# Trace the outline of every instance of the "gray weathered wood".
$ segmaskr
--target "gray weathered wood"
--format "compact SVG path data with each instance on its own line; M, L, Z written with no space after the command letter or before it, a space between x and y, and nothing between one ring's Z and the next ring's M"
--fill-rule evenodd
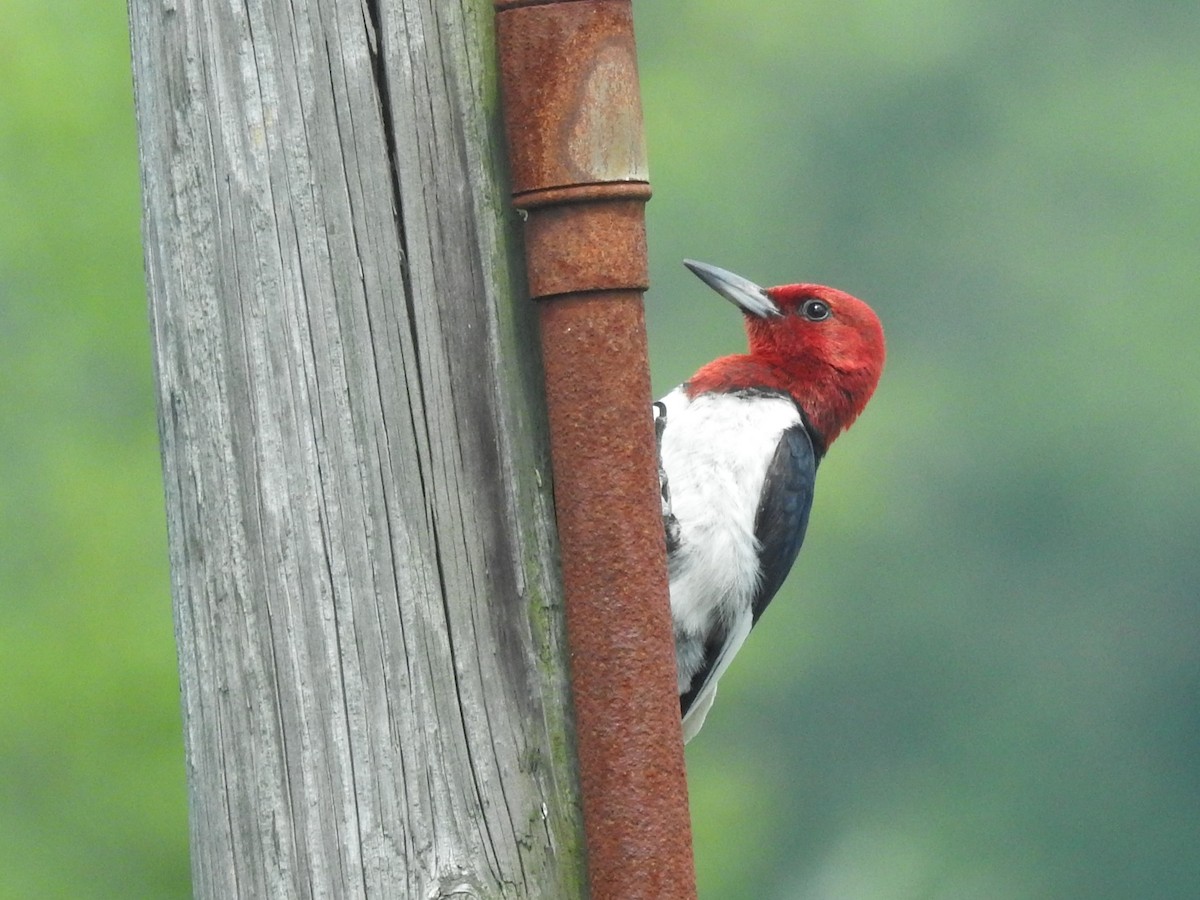
M155 349L191 808L194 886L197 898L270 897L579 897L585 891L539 376L530 311L514 286L511 222L500 177L490 2L477 0L130 0L130 14L144 190L146 264Z

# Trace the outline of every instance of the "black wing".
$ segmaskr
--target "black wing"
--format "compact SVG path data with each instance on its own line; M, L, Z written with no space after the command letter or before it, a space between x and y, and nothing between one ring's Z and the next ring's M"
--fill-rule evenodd
M760 543L760 561L761 583L752 603L753 619L755 623L779 589L794 563L804 539L812 503L817 461L812 442L804 426L797 424L783 432L772 461L768 467L753 532Z

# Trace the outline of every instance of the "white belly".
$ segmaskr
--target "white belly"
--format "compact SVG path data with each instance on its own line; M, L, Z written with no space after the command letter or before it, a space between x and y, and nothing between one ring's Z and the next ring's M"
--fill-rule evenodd
M680 547L671 560L670 583L671 606L677 637L707 634L715 616L723 616L739 644L749 632L752 600L759 584L758 542L753 531L765 476L783 431L801 422L796 406L787 398L761 395L703 394L691 401L680 387L662 399L668 420L662 438L661 457L670 493L671 509L680 526ZM702 646L678 642L680 691L686 690L701 662ZM731 646L726 656L726 663L738 649Z

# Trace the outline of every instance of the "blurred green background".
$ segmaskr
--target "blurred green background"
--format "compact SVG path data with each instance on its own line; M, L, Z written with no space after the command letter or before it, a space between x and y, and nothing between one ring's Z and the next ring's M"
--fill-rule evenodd
M738 315L678 265L690 255L770 284L809 279L837 285L873 303L888 328L890 360L876 400L823 464L812 524L798 569L725 679L718 704L688 755L702 898L731 898L1200 898L1200 540L1200 8L1185 2L807 2L642 0L636 9L654 197L649 210L653 279L647 310L656 388L664 392L709 358L742 347ZM182 752L138 220L139 196L124 3L2 0L0 13L0 897L183 897L189 894Z

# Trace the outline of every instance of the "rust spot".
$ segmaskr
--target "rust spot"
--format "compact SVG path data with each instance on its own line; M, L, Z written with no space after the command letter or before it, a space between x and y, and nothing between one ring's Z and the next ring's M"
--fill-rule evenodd
M525 229L526 258L530 293L535 299L583 291L632 289L644 290L648 283L646 239L644 220L644 200L618 200L598 202L569 202L563 205L539 206L530 210Z

